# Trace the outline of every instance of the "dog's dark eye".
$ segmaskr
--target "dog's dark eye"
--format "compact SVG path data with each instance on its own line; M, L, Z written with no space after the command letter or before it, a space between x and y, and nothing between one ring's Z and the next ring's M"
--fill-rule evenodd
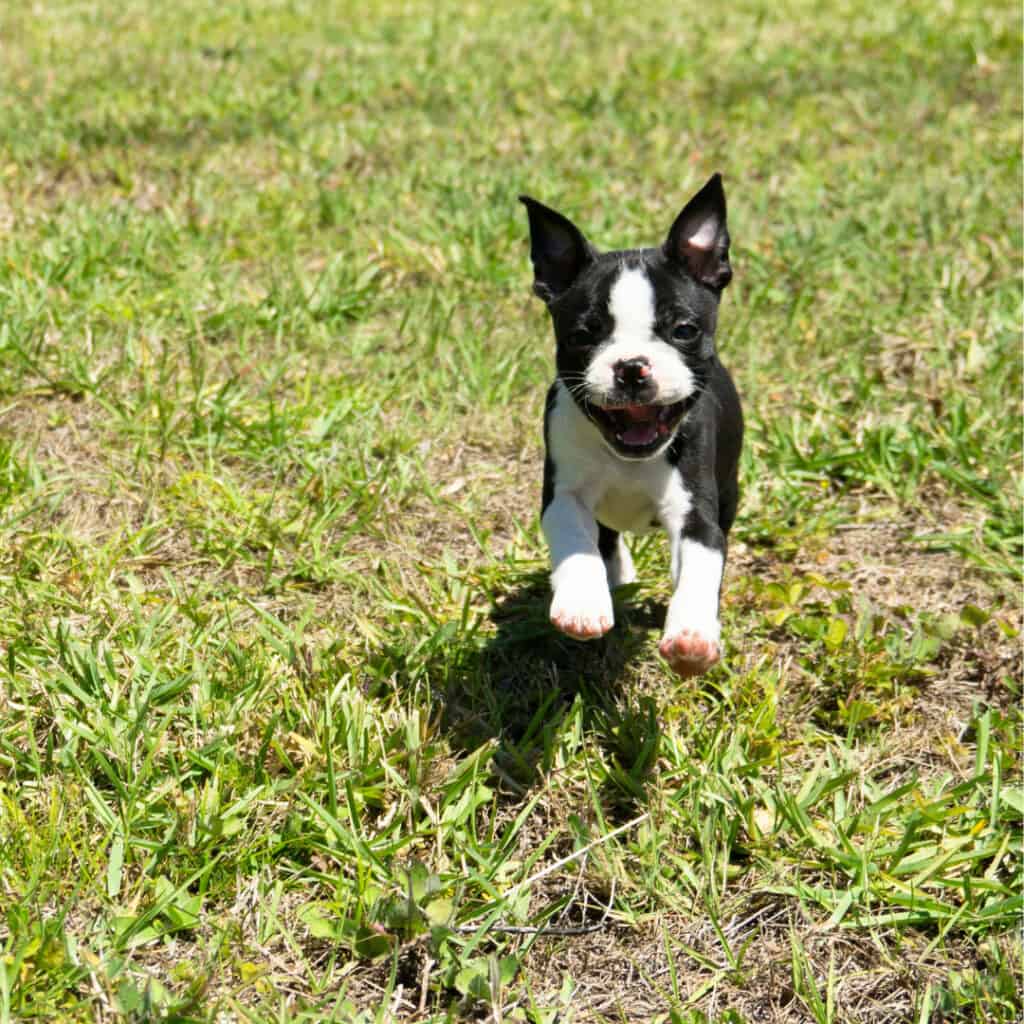
M672 329L671 335L673 340L681 342L689 342L694 340L700 335L700 329L697 324L690 322L679 322Z

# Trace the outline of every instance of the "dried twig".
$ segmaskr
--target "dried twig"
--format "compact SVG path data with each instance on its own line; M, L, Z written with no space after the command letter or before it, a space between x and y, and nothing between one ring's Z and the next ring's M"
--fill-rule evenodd
M599 930L604 927L614 905L616 882L612 877L608 902L604 907L601 918L593 924L578 926L545 925L539 926L527 926L511 925L501 921L487 927L487 931L499 934L572 936L588 934ZM456 930L462 932L474 932L478 926L472 925L459 925Z
M597 838L578 850L558 860L513 886L501 898L507 900L525 888L572 862L586 857L590 851L638 825L649 818L649 812L645 812L628 822ZM550 926L524 926L510 925L500 921L486 927L486 931L504 934L551 935L580 935L599 930L606 922L614 903L615 881L613 877L608 901L600 920L594 924L576 927ZM488 912L482 912L469 922L455 926L455 930L462 933L470 933L479 930L479 922Z

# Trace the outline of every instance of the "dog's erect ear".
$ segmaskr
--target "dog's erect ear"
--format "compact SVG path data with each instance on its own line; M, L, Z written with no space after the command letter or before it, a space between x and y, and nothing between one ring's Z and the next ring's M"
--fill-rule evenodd
M546 302L550 303L569 288L587 264L595 258L596 253L579 229L567 218L528 196L522 195L518 198L527 207L531 240L531 258L534 269L534 292Z
M688 203L674 222L664 246L664 252L672 260L681 264L693 278L715 291L723 289L731 281L732 271L729 261L729 238L726 221L726 201L721 175L716 173Z

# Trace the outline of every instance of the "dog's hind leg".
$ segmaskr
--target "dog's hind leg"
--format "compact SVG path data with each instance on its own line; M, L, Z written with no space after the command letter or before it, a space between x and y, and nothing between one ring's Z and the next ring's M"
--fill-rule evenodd
M738 486L734 478L719 494L719 503L718 522L723 534L728 535L735 519L738 503Z
M620 533L599 523L598 547L605 565L610 589L636 581L636 573L631 555Z

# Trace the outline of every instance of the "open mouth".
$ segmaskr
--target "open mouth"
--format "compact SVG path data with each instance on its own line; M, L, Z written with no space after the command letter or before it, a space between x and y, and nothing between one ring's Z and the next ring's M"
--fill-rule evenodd
M631 453L641 454L661 446L670 438L685 411L686 402L680 402L668 405L628 405L613 407L591 407L594 420L619 449Z

